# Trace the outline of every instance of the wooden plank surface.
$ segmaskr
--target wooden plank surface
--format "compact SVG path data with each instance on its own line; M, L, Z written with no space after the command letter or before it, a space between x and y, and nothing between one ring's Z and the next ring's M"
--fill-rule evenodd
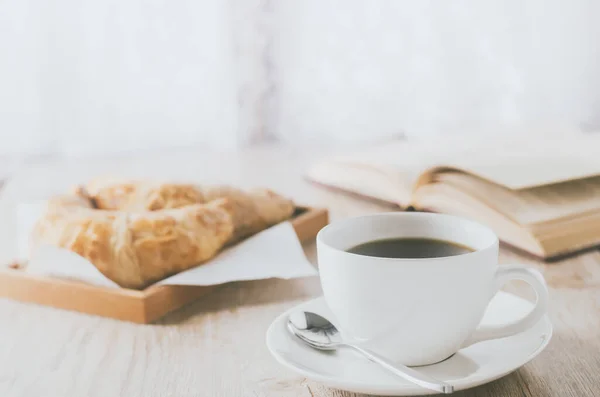
M358 395L329 389L306 379L279 365L269 354L265 345L265 331L273 319L284 310L321 293L317 278L298 280L264 280L227 285L152 325L139 325L0 299L0 396L129 396L292 397L358 397ZM528 263L544 272L549 284L552 304L550 316L555 328L554 337L546 351L523 368L495 382L455 394L460 397L587 397L600 396L600 253L596 251L555 263L543 264L504 249L501 256L501 263ZM349 216L390 210L390 207L367 202L315 187L302 180L300 171L314 155L313 151L279 148L258 148L237 154L218 168L209 166L224 156L214 153L187 153L161 156L160 164L181 161L199 176L239 184L267 185L310 205L329 207L332 220ZM127 159L94 164L84 167L80 164L43 164L21 172L6 190L10 199L36 197L50 185L59 184L64 175L74 168L88 172L98 172L108 169L147 168L157 162L155 158L133 162ZM528 298L532 296L524 284L515 283L506 289ZM309 243L305 247L308 256L314 261L315 244Z

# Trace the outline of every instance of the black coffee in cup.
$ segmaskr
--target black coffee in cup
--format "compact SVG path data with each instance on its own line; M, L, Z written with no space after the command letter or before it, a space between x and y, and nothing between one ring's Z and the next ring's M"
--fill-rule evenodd
M475 251L471 248L454 242L427 238L394 238L369 241L355 246L347 250L347 252L367 256L387 258L428 258L445 257L459 255Z

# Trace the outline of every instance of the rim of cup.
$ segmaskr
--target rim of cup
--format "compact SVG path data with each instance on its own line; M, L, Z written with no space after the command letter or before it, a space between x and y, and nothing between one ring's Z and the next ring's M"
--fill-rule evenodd
M316 241L321 243L329 248L342 254L376 260L402 262L429 261L435 261L446 260L449 258L455 258L472 256L499 245L499 239L492 229L478 222L458 216L453 215L428 212L383 212L364 215L338 220L329 224L321 229L316 236ZM476 229L480 229L480 233L490 240L488 243L481 247L476 248L463 242L449 239L445 241L466 245L474 250L473 251L451 256L432 257L420 258L403 258L381 257L352 253L329 244L326 240L328 233L333 233L337 229L348 225L354 222L369 218L377 218L379 217L397 217L432 218L443 219L448 222L459 222L463 224L467 224ZM412 237L407 235L406 238L434 238L425 236L424 237L418 236Z

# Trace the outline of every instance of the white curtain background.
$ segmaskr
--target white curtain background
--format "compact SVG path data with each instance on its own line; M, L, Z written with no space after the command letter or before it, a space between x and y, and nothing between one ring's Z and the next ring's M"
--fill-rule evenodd
M419 138L475 131L483 135L514 127L557 125L580 129L600 128L600 3L594 0L427 1L389 0L50 0L0 0L0 155L104 153L197 145L235 147L258 142L277 140L295 144L371 140L403 135Z
M233 36L233 20L228 3L222 1L62 0L2 0L0 4L0 113L1 148L5 152L62 152L66 153L107 152L209 143L236 145L239 139L238 85Z

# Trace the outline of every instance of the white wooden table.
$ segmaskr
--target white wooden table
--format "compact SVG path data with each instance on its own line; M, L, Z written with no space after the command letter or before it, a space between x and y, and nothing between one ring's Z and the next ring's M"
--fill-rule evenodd
M323 387L280 366L269 354L265 345L265 331L273 319L284 310L321 293L317 278L292 281L270 280L225 285L212 294L153 325L137 325L0 299L0 396L147 396L350 397L355 395ZM293 197L300 203L328 207L333 220L354 215L390 210L390 208L312 186L301 178L304 166L319 154L311 150L270 147L261 147L235 154L195 151L149 155L138 159L117 158L109 160L74 160L67 163L41 162L19 172L7 184L0 202L7 208L17 200L37 198L50 191L60 191L68 180L102 172L122 172L133 175L146 174L229 182L244 185L266 185ZM501 255L501 263L526 262L542 270L550 286L552 303L550 315L555 327L555 336L546 351L525 367L498 381L455 395L472 397L511 396L600 396L600 253L596 251L557 263L541 264L507 251ZM515 284L510 290L528 298L528 291L524 285ZM307 253L314 261L315 245L307 245ZM4 231L3 240L10 241L10 236Z

